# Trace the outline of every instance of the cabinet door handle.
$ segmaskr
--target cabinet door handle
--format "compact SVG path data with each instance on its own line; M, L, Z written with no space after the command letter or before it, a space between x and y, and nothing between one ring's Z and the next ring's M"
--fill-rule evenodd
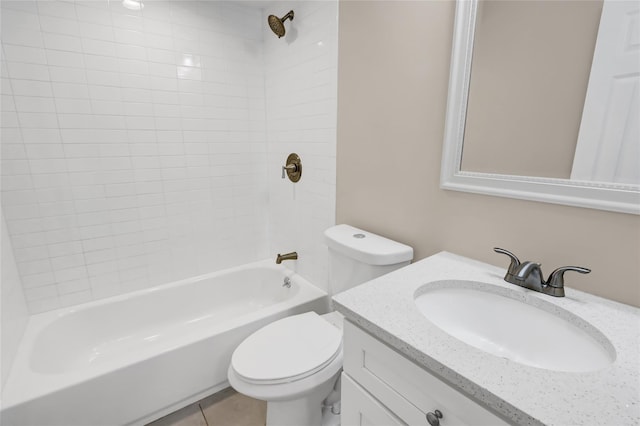
M443 417L443 413L442 415L441 411L436 409L434 412L430 412L426 414L426 418L430 426L439 426L440 424L439 418L440 419L444 418Z

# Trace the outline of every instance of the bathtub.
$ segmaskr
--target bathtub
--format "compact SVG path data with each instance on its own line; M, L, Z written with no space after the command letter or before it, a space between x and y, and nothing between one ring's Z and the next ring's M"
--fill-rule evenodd
M328 311L328 295L296 274L270 261L263 261L137 292L32 316L28 324L2 396L1 424L14 426L23 425L71 426L144 424L228 386L226 374L233 350L248 335L268 323L286 316L311 310L321 313Z

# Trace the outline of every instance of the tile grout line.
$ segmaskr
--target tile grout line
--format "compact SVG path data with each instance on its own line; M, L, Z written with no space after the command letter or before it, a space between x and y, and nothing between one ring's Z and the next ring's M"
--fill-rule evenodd
M211 426L208 423L208 421L205 414L204 415L204 411L199 401L197 404L203 418L205 422L206 426Z

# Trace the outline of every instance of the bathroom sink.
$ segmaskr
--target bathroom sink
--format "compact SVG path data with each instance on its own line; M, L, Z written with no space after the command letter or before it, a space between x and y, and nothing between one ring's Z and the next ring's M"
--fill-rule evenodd
M549 311L562 312L554 305L536 298L533 302L541 307L488 290L489 285L464 281L457 285L440 288L423 288L416 292L415 303L422 314L432 323L451 336L487 353L519 363L547 370L574 372L585 372L598 370L612 363L615 358L615 351L604 335L588 323L575 316L571 321ZM512 296L522 298L522 294L513 292ZM512 294L507 289L505 294Z

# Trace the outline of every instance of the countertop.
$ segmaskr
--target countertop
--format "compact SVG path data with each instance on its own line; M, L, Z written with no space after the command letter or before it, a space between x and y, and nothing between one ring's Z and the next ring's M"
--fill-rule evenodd
M520 425L583 425L602 424L619 426L640 424L640 309L566 287L566 297L559 298L548 296L507 283L503 279L505 269L446 252L442 252L334 296L334 307L348 319L455 388L512 423ZM563 317L580 327L591 325L603 334L593 335L611 350L615 350L615 361L602 369L591 372L559 372L532 367L486 353L450 336L425 318L413 302L416 291L424 291L423 286L442 287L441 280L479 281L482 286L496 286L507 290L511 295ZM568 279L580 279L577 275Z

